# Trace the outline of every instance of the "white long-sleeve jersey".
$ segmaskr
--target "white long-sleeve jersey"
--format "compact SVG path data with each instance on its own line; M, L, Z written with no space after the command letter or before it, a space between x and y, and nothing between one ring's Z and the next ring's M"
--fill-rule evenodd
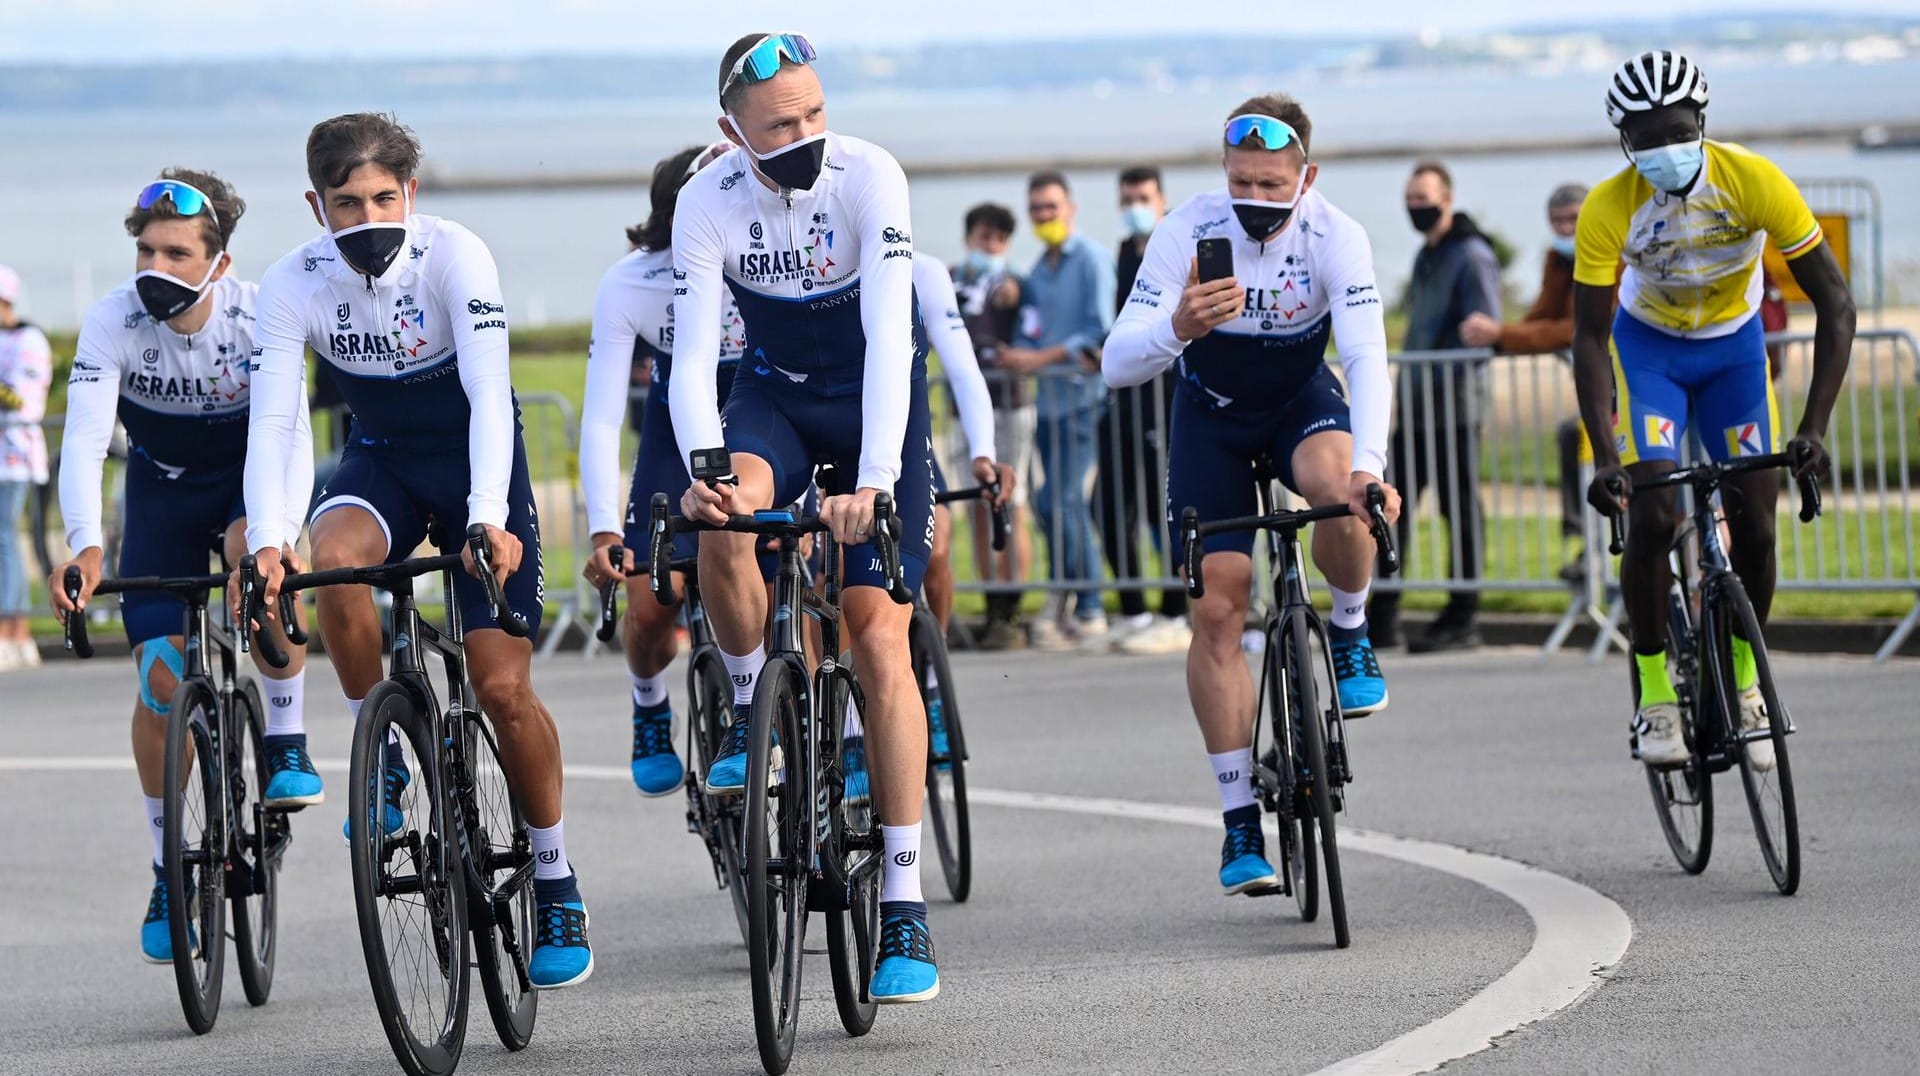
M72 552L103 545L101 517L103 465L117 418L125 425L132 450L172 475L238 466L247 458L249 446L250 357L254 344L257 286L229 274L210 284L211 317L200 332L185 336L147 314L129 279L92 306L82 326L69 379L58 494ZM290 542L297 539L311 493L313 476L311 431L305 395L298 396L281 435L285 440L274 482L284 490L273 529Z
M1368 239L1360 225L1311 188L1301 196L1285 230L1264 245L1248 237L1233 215L1229 194L1222 189L1195 196L1174 210L1155 228L1134 286L1105 344L1102 369L1111 386L1141 385L1177 363L1183 388L1218 410L1255 413L1279 407L1323 365L1330 336L1336 343L1347 387L1354 444L1352 469L1379 475L1384 472L1392 403L1383 312ZM1188 343L1175 336L1172 317L1185 287L1199 240L1213 236L1225 237L1232 243L1235 277L1246 289L1246 306L1239 317Z
M745 150L737 147L700 170L680 191L673 230L677 325L670 402L681 454L724 443L715 385L723 295L730 288L745 324L746 351L737 377L768 377L785 389L831 397L859 397L863 426L857 486L891 490L899 477L913 378L924 374L924 348L914 309L909 204L905 174L887 151L857 138L828 134L824 166L811 190L775 192L759 181Z
M305 396L305 350L309 345L329 368L354 416L354 435L423 454L466 452L469 470L468 521L504 528L508 514L507 493L518 430L509 372L507 322L497 268L485 243L461 225L431 215L408 216L409 244L380 279L358 273L341 258L330 233L321 235L274 263L260 282L252 364L253 387L246 475L249 548L277 548L286 541L287 488L281 479L290 466L290 432ZM311 484L311 453L304 458Z
M932 256L920 251L914 257L913 282L917 306L931 349L939 355L967 441L969 458L996 459L994 415L991 397L967 331L948 267Z

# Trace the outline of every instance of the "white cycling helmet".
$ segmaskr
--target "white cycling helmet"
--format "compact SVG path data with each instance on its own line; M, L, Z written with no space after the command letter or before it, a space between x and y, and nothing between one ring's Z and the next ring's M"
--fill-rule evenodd
M1619 128L1629 113L1646 112L1672 105L1690 103L1703 110L1708 104L1708 89L1704 73L1686 57L1678 53L1662 50L1644 53L1621 64L1613 73L1606 100L1608 119L1614 127Z

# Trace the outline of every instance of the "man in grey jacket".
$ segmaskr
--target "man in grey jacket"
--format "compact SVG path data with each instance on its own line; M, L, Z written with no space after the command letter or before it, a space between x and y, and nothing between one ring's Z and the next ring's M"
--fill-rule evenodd
M1436 366L1402 364L1395 398L1400 411L1390 446L1390 474L1411 504L1429 484L1436 488L1439 510L1455 536L1444 572L1450 577L1478 579L1482 538L1477 486L1479 428L1484 405L1481 363L1458 363ZM1411 224L1426 240L1416 256L1406 299L1408 318L1405 351L1462 349L1461 326L1474 313L1501 319L1500 268L1492 245L1467 214L1454 210L1452 177L1443 164L1424 160L1415 166L1404 194ZM1479 645L1476 623L1480 595L1474 591L1453 591L1444 610L1422 635L1407 641L1411 652L1458 649ZM1378 648L1399 642L1398 594L1376 592L1369 613L1372 643ZM1411 510L1400 516L1399 539L1405 549L1414 533ZM1426 555L1415 550L1413 563Z

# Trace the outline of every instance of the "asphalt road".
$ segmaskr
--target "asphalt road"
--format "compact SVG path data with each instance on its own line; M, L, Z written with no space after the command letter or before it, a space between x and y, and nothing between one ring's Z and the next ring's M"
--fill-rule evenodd
M1626 757L1624 667L1497 650L1445 658L1385 657L1394 706L1351 727L1357 780L1345 824L1512 857L1593 888L1623 907L1634 930L1625 957L1580 1001L1446 1068L1463 1072L1910 1071L1920 1066L1920 815L1912 796L1920 763L1920 664L1777 658L1782 687L1802 731L1792 742L1806 853L1801 894L1782 899L1766 880L1734 776L1722 777L1715 859L1703 877L1682 875L1662 843L1639 769ZM1353 849L1344 857L1354 947L1335 952L1327 923L1301 924L1290 900L1219 897L1217 832L1155 819L976 805L974 897L956 907L928 872L944 993L931 1005L883 1010L871 1036L850 1041L839 1028L824 960L811 961L794 1072L1307 1072L1338 1062L1459 1009L1520 961L1536 942L1529 913L1481 883ZM140 963L135 946L149 879L138 787L124 762L131 673L124 658L83 667L64 660L0 680L0 817L11 818L13 869L0 882L0 1073L396 1072L369 1000L339 828L348 724L324 665L313 671L309 727L333 800L300 816L282 884L281 958L271 1003L250 1010L231 971L220 1024L204 1038L184 1028L169 970ZM630 738L617 662L564 655L536 670L536 684L559 719L568 762L593 769L568 782L569 847L592 909L597 971L581 988L543 996L534 1044L518 1056L500 1049L477 1001L462 1072L757 1072L743 951L699 841L684 832L680 799L642 800L622 777ZM977 787L1217 808L1184 695L1180 659L1024 655L956 658ZM97 760L54 770L31 760L73 756Z

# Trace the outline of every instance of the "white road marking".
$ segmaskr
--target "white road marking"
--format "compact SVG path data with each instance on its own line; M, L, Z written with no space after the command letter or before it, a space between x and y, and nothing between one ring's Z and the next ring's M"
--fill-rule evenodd
M1517 964L1457 1009L1365 1053L1336 1062L1315 1075L1376 1076L1421 1073L1489 1048L1498 1038L1576 1004L1600 984L1625 953L1632 938L1632 923L1620 905L1594 890L1569 879L1517 861L1435 842L1343 827L1338 835L1345 850L1380 856L1458 876L1509 898L1530 915L1536 932L1532 946ZM981 788L969 789L970 801L979 805L1059 812L1215 828L1221 825L1217 811L1159 803ZM134 769L130 757L50 756L46 757L0 757L0 772L124 772ZM629 782L631 773L621 766L574 765L564 769L568 778ZM347 772L345 759L314 760L317 770Z
M1633 933L1630 919L1618 904L1596 891L1564 877L1513 860L1438 843L1343 827L1338 833L1342 849L1386 857L1461 877L1507 897L1528 913L1535 926L1535 940L1522 960L1460 1007L1377 1048L1326 1067L1315 1075L1375 1076L1420 1073L1489 1048L1496 1039L1575 1004L1596 988L1626 952ZM1022 809L1043 810L1219 828L1218 811L1137 801L973 788L967 791L971 803Z

